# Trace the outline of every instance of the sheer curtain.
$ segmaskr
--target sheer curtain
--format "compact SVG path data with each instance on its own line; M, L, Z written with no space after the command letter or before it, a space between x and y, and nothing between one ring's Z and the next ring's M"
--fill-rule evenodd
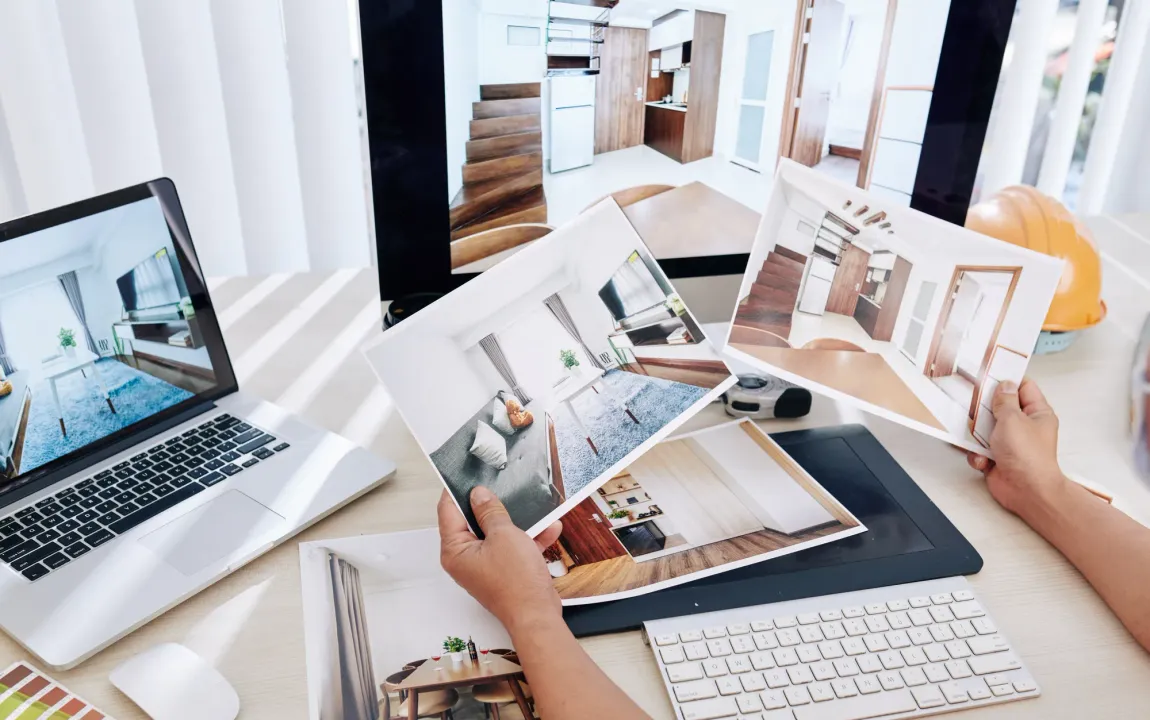
M54 279L22 289L12 294L0 296L0 323L3 327L7 354L18 369L28 370L39 367L44 358L60 352L58 333L61 328L73 329L81 337L82 326L71 306L58 280Z
M368 266L372 258L356 83L358 43L354 43L347 0L216 0L71 2L44 0L0 4L0 221L167 175L178 187L203 267L207 275L261 274Z

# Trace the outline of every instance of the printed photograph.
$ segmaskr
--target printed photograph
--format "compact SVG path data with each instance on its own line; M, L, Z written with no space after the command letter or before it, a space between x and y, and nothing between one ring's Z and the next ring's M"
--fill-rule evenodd
M215 375L195 317L163 211L157 199L151 198L0 243L0 482L7 482L215 386Z
M985 453L994 422L990 407L996 385L1002 380L1022 381L1063 269L1062 261L962 229L826 178L793 163L783 163L743 281L726 351L757 367L972 450Z
M516 524L534 536L638 455L721 394L735 379L614 201L606 201L584 216L385 332L366 355L415 436L474 528L468 495L476 485L488 486L504 502Z
M1133 363L1131 378L1132 399L1131 412L1133 436L1133 455L1136 469L1146 481L1150 483L1150 317L1148 317L1143 327Z
M411 717L462 720L522 720L535 717L533 695L508 636L501 624L452 580L439 565L439 532L434 528L401 533L360 536L299 544L308 691L308 717L312 720L394 720Z
M751 420L744 419L664 440L607 482L563 516L563 534L544 554L556 588L565 604L572 605L620 599L650 592L848 537L866 531L859 521Z

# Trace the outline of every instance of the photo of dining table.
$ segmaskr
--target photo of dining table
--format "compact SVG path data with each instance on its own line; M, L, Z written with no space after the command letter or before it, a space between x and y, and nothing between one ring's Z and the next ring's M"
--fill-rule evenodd
M510 693L508 700L513 699L525 719L534 717L520 681L523 671L521 665L493 652L480 661L473 661L465 655L460 664L453 663L448 656L441 657L438 661L431 659L424 661L393 688L406 696L407 719L414 720L421 716L419 701L420 694L470 687L474 688L477 700L484 702L480 687L496 694L502 694L501 685L505 685ZM494 718L499 718L497 701L490 703Z

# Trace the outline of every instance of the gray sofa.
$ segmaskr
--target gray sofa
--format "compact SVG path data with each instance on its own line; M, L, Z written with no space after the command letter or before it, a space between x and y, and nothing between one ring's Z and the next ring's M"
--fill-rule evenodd
M490 488L504 503L517 527L527 529L560 505L563 501L552 481L549 438L546 413L528 406L536 417L532 425L504 438L507 444L508 465L502 470L493 469L469 452L475 438L477 420L491 425L493 401L497 398L493 397L440 447L431 453L431 459L465 513L472 527L477 527L469 502L470 491L479 484Z

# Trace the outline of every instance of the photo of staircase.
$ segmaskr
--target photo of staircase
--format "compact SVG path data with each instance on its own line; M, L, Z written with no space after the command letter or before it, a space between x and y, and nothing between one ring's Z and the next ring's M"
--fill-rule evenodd
M736 323L733 327L730 342L783 347L789 347L786 341L790 334L793 315L797 302L806 259L798 254L781 247L776 247L768 256L750 289L750 294L739 303L736 315Z
M469 137L466 148L466 162L463 167L463 185L451 204L450 217L453 255L458 242L478 234L513 225L547 223L547 207L543 184L543 166L541 116L541 82L480 86L480 101L473 103ZM482 257L506 248L483 252L481 248L467 247L467 256Z

